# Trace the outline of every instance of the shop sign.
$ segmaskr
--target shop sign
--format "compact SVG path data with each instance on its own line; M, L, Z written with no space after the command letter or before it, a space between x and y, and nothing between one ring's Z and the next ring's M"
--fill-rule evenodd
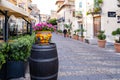
M108 12L108 17L116 17L116 12Z

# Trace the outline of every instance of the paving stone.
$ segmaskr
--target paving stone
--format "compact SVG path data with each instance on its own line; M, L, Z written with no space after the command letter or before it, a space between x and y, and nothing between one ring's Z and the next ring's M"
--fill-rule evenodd
M108 43L106 46L106 48L99 48L98 45L93 45L84 43L77 40L75 40L71 38L64 38L64 37L53 33L52 42L56 43L58 53L59 61L59 65L58 80L120 80L120 53L115 53L114 48L115 47L110 44L112 43ZM22 80L30 80L30 76L28 72L26 75L26 78Z
M60 63L59 64L60 67L59 71L59 75L58 80L120 80L120 55L114 52L114 46L110 45L106 45L106 48L99 48L98 45L94 45L88 44L75 40L69 38L67 39L63 37L59 37L59 36L54 34L54 35L53 39L55 43L56 42L58 49L59 59Z

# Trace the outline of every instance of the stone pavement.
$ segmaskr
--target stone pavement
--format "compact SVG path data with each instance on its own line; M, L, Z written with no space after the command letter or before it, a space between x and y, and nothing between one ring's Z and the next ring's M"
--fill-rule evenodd
M59 58L59 75L58 80L120 80L120 55L119 53L115 53L114 48L114 47L110 45L111 46L106 46L106 48L100 48L96 45L92 45L88 44L75 40L68 38L64 38L63 36L59 36L55 34L53 34L53 43L54 41L57 45L58 54Z
M57 46L58 55L59 59L59 67L58 80L120 80L120 53L115 53L114 48L113 46L108 46L105 48L100 48L96 45L92 45L82 42L69 38L65 38L62 36L55 34L53 34L52 41L53 42L55 42ZM25 74L27 75L25 80L30 80L29 77L29 73ZM20 80L22 80L21 78Z

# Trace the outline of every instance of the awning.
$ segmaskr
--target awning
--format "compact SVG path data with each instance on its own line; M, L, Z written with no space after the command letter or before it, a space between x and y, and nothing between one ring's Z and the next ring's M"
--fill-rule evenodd
M31 21L35 21L36 22L37 21L36 18L35 18L31 16L27 17L22 17L24 20L30 23Z
M8 16L13 15L16 17L28 17L28 12L24 11L22 8L18 7L11 3L6 0L0 0L0 10L4 11L7 10L8 12Z
M28 20L35 20L36 22L36 18L32 17L34 16L30 16L29 15Z

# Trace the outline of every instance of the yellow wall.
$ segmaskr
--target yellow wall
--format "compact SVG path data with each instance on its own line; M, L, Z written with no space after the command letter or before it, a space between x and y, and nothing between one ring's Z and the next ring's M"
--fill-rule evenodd
M29 4L33 1L31 0L6 0L13 4L19 7L20 7L20 6L23 2L23 5L21 7L23 9L27 12L30 13L32 11L28 8Z

